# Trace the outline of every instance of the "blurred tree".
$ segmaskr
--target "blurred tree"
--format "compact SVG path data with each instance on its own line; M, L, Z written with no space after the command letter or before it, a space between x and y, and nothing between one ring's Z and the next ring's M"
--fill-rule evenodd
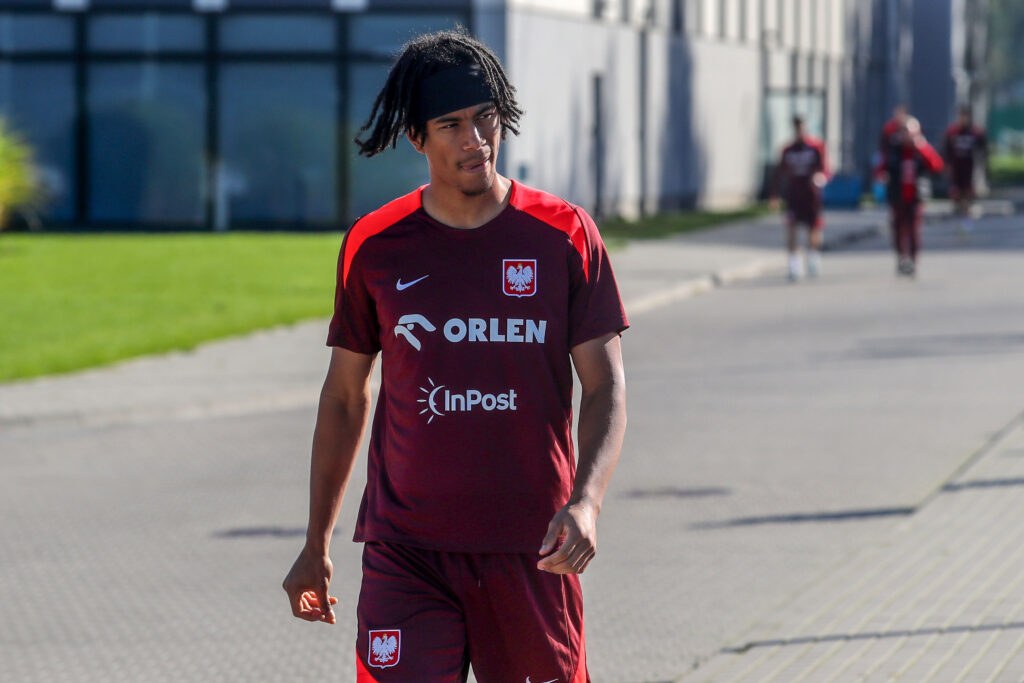
M12 130L4 120L0 118L0 232L8 224L12 212L19 209L34 208L41 200L42 194L30 147L17 133Z

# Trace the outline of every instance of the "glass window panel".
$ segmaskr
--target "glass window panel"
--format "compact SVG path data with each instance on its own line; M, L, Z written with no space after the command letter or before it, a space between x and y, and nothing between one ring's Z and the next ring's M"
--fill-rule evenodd
M429 174L425 159L404 137L398 140L397 149L390 149L379 155L370 158L360 157L354 144L349 161L349 200L353 218L365 214L429 181ZM351 129L345 133L350 139L354 137L369 114L375 97L384 83L389 69L388 65L365 65L353 65L350 69L351 96L349 102L349 118Z
M404 43L423 33L453 28L465 21L464 17L456 15L440 14L381 15L363 14L351 17L349 28L350 49L355 52L376 54L389 57L397 53Z
M337 88L334 68L330 65L292 63L288 64L227 64L223 66L220 89L221 169L218 204L229 222L270 221L317 223L332 222L337 219Z
M776 92L765 93L763 110L761 155L765 163L774 163L781 149L793 139L792 117L796 114L803 116L807 132L819 137L824 137L824 96L821 92L807 93Z
M321 16L253 15L226 17L221 20L220 31L221 49L226 51L315 52L329 52L335 49L335 24L333 18Z
M201 223L205 219L204 202L206 177L204 163L205 117L206 104L203 66L149 62L148 63L93 65L89 68L90 89L88 95L90 218L94 220Z
M193 50L198 51L204 48L204 28L202 19L191 16L173 16L154 13L147 13L142 15L115 16L99 16L91 18L88 29L88 42L91 49L114 51L137 51L152 52L172 50Z
M45 15L27 15L0 13L0 48L14 52L35 51L69 51L73 49L74 37L72 20L68 17Z
M36 162L47 197L42 214L61 220L68 220L74 217L75 197L74 121L75 117L74 80L72 66L65 64L18 62L0 62L0 113L18 133L22 135L33 149Z

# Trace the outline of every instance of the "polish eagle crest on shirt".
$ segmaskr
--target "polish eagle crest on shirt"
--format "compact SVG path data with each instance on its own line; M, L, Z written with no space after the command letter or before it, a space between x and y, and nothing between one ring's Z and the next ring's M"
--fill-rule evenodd
M537 259L504 259L502 268L503 274L503 292L508 296L522 297L533 296L537 291Z
M368 661L369 665L380 668L395 666L400 658L400 645L401 637L400 630L370 630L369 635L369 646Z

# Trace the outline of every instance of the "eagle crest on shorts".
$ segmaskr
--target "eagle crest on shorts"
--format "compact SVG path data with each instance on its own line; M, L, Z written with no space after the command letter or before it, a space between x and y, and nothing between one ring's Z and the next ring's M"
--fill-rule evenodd
M522 297L531 296L536 293L536 259L503 259L504 293L510 296Z
M398 663L400 656L400 640L401 636L399 630L381 630L377 631L370 631L369 636L370 644L368 656L368 663L372 666L383 668L393 666Z

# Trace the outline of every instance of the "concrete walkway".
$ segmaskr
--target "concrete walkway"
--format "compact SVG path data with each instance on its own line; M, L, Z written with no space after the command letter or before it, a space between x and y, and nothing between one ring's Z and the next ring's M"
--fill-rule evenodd
M884 539L843 560L682 678L686 681L964 681L1024 682L1024 415L1004 427L938 492L906 514L905 520ZM199 346L195 351L165 354L64 376L0 385L0 432L7 434L77 425L155 424L157 438L174 438L160 423L236 415L260 415L315 406L330 352L323 344L327 321L319 320ZM612 255L628 313L650 310L746 278L768 274L783 279L785 263L779 219L774 216L671 239L632 243ZM883 211L829 213L827 243L835 249L886 230ZM138 538L150 531L145 517L137 528L117 530L124 536L123 551L134 550ZM252 464L228 451L221 480ZM200 459L189 463L195 482L209 477L209 463ZM106 554L111 548L87 548L89 537L61 552ZM161 616L160 622L191 625L194 615ZM13 519L28 535L40 520ZM134 626L130 618L117 621L128 639ZM286 678L262 671L262 680ZM92 462L83 458L76 466L87 470ZM68 671L62 680L85 680ZM280 480L277 469L267 481ZM120 680L136 679L129 671Z
M1020 416L998 434L951 481L915 511L887 541L844 562L683 680L688 681L777 681L781 683L845 681L972 682L1024 682L1024 506L1020 489L1024 484L1024 418Z

